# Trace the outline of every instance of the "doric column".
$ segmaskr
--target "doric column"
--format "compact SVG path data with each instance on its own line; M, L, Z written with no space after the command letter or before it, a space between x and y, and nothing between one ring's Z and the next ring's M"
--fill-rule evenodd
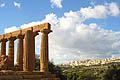
M9 42L8 55L8 59L9 63L7 64L9 64L9 68L12 69L14 66L14 42L15 38L11 37L10 39L9 37Z
M4 40L1 40L1 55L5 55L6 57L6 44L7 40L6 39L2 39Z
M48 56L48 34L52 31L48 29L45 29L41 31L42 35L41 36L41 46L40 53L41 51L40 58L40 71L43 72L48 72L48 59L49 61Z
M33 33L33 70L35 70L35 36L39 35L38 34L38 32L34 32L36 33Z
M33 47L32 49L33 45L33 40L32 35L33 37L33 32L31 30L27 30L29 31L26 31L24 41L24 57L23 61L24 59L23 64L23 70L26 71L33 71Z
M19 70L22 71L23 69L23 40L24 36L20 35L16 38L18 39L17 48L17 57L16 64Z

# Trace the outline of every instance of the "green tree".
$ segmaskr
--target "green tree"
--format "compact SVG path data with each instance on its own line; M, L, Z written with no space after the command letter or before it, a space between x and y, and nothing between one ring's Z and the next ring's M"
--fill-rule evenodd
M120 80L120 69L119 65L113 65L109 66L108 70L104 71L106 72L102 74L104 75L102 76L103 80Z
M69 73L67 75L67 80L72 80L72 75L73 74Z
M67 80L96 80L96 76L91 72L71 72L73 73L68 73L67 76Z
M96 80L96 77L93 72L83 72L81 75L81 80Z

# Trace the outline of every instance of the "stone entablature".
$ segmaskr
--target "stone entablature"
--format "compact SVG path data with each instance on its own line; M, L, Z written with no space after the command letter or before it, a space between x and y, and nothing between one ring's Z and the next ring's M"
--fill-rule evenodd
M20 35L25 35L26 31L31 30L36 33L37 32L41 32L41 31L46 29L47 31L47 29L50 30L51 30L50 24L48 23L44 23L46 24L43 24L32 27L27 28L20 30L9 33L8 33L1 35L0 36L0 41L5 40L7 40L12 37L16 37L16 38Z

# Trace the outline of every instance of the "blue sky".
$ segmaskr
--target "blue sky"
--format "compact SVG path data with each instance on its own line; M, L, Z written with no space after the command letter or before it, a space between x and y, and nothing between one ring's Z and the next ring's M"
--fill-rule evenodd
M120 53L120 35L119 37L120 31L120 1L118 0L28 0L11 0L0 0L0 34L2 34L6 33L25 28L40 24L45 22L49 22L52 26L52 28L54 32L50 34L50 59L53 59L55 63L61 63L69 61L82 59L87 58L109 58L112 56L118 57ZM38 54L41 52L39 51L40 45L40 36L36 36L36 53Z

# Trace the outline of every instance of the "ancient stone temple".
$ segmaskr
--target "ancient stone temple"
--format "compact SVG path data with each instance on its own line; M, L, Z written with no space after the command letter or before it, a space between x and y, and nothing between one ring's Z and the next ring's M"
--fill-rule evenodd
M0 80L60 80L58 77L57 79L55 74L51 74L48 70L49 53L48 48L48 34L52 31L49 23L45 23L45 24L38 25L33 27L31 27L24 29L9 33L1 35L0 36L1 49L0 60L0 70L1 68L0 75ZM35 71L35 37L40 34L38 33L41 32L41 40L40 57L40 71ZM16 47L17 49L17 54L16 59L17 57L16 64L14 64L14 56L15 58L14 52L14 48ZM8 55L6 55L6 45L7 41L9 43L8 48ZM17 46L14 45L14 41L17 40Z

